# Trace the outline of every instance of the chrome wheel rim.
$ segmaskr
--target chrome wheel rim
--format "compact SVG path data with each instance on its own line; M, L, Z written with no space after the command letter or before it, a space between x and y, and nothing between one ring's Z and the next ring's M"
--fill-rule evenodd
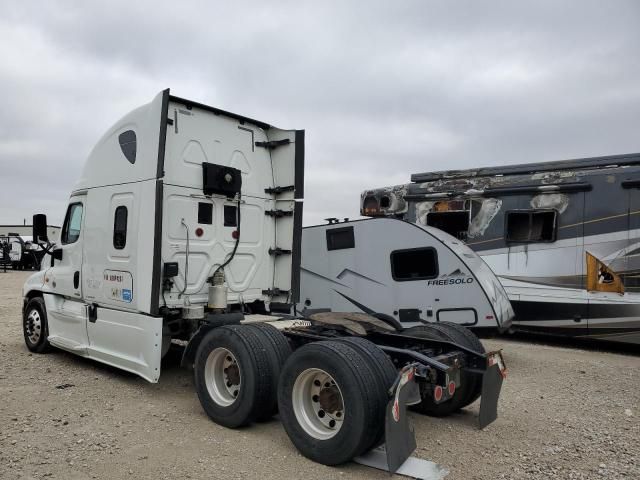
M39 311L35 309L32 309L27 316L27 320L25 326L27 337L32 344L36 344L40 340L42 333L42 320Z
M229 406L235 402L239 394L241 386L241 373L239 365L235 356L228 350L222 347L218 347L210 352L205 365L205 380L207 389L210 396L215 403L224 407Z
M320 369L313 368L302 371L295 381L292 393L292 402L295 415L299 424L306 433L316 439L327 440L334 437L340 430L343 424L345 415L344 400L339 386L330 374Z

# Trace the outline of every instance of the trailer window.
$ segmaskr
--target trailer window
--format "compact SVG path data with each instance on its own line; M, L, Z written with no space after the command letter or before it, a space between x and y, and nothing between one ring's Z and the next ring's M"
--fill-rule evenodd
M437 253L435 249L431 247L414 249L393 251L391 254L391 269L393 279L397 281L407 281L431 279L438 277L438 266Z
M64 222L61 237L61 244L70 244L76 242L80 236L81 228L83 207L82 203L74 203L69 205Z
M522 243L547 242L555 242L557 226L557 212L554 210L529 210L527 211L515 211L507 212L506 219L506 238L507 242Z
M126 244L127 224L128 216L128 212L127 207L123 206L118 206L115 210L114 219L113 244L114 248L120 250L125 248Z
M344 249L355 248L355 243L353 227L349 226L350 227L335 228L326 231L327 249L328 251Z

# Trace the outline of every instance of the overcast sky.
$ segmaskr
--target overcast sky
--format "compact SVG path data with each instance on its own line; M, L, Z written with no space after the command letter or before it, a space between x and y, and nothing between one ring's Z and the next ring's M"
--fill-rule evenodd
M61 223L71 187L79 176L86 155L105 130L128 111L151 100L161 90L169 86L173 94L252 117L285 128L306 129L305 224L314 224L329 216L357 217L362 189L408 182L413 172L638 152L640 143L640 1L476 1L230 2L109 1L105 2L4 2L0 19L0 81L2 104L0 121L0 224L20 223L36 212L48 213L50 223Z

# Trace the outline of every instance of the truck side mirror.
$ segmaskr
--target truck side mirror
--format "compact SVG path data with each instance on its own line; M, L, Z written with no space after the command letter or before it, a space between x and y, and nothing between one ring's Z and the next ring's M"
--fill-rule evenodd
M52 258L55 260L62 260L63 256L63 249L61 248L57 248L52 251Z
M33 214L32 237L34 242L42 241L48 242L47 227L47 218L45 214Z

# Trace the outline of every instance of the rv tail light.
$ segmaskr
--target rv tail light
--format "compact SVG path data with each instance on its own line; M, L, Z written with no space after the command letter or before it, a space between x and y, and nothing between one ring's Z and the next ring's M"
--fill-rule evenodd
M453 396L455 392L456 388L455 382L451 381L450 381L448 385L448 390L449 396Z
M378 201L375 197L371 196L367 196L363 201L362 205L361 214L364 216L375 216L380 214L380 210Z
M204 232L202 228L198 227L195 231L195 235L198 237L200 237L202 236Z
M487 315L486 314L485 319L489 320L493 320L494 318L494 316L492 315Z
M232 233L232 238L234 239L238 239L239 235L239 234L238 230L234 230Z
M434 389L434 398L436 402L439 402L442 398L443 394L443 390L441 386L437 385L436 385Z

